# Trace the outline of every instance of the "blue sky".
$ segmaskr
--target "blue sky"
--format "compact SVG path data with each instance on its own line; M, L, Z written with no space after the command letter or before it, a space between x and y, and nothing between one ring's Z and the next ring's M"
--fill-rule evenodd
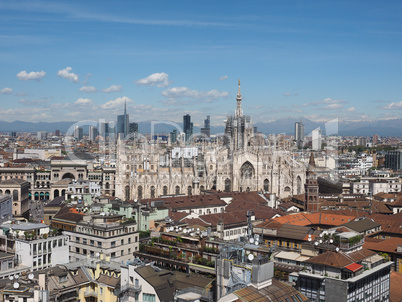
M233 114L236 106L237 80L241 79L244 113L252 116L254 122L273 120L284 117L305 117L315 121L322 121L337 118L345 120L389 119L402 117L402 2L397 1L132 1L0 1L0 121L74 121L103 118L114 121L116 114L121 114L126 98L131 121L169 120L180 122L184 114L190 113L198 126L207 115L211 115L211 124L216 125L222 124L226 115Z

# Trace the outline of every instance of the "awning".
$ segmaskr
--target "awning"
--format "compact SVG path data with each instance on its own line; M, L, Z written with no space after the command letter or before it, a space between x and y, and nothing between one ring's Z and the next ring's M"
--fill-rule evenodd
M363 269L363 266L359 264L355 263L353 263L345 267L347 269L353 272L355 272L361 269L362 267Z

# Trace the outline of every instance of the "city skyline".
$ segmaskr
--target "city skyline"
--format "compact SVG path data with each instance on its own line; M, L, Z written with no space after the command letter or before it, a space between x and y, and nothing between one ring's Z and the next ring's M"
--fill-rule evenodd
M205 117L210 114L212 125L223 125L227 115L233 115L237 89L237 78L242 79L243 113L253 116L253 122L262 122L285 117L305 117L314 121L326 121L336 118L343 120L389 119L400 117L402 106L399 87L401 66L400 53L402 23L399 18L402 6L397 0L383 3L352 2L317 2L303 3L255 2L251 5L241 2L189 4L185 2L165 3L121 2L116 5L108 2L97 3L72 1L68 3L60 2L17 1L1 4L0 59L2 66L0 73L0 121L22 120L36 122L73 121L103 118L114 121L127 99L127 113L132 121L171 120L179 123L184 114L190 114L196 127L202 127Z

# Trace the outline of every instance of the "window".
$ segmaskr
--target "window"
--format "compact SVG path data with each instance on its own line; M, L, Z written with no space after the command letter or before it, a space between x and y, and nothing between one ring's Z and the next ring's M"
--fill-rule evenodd
M116 257L116 253L114 252L112 253L111 254L111 258L115 258Z
M115 247L116 246L116 242L114 241L112 242L111 243L111 247Z
M90 240L90 245L93 246L94 246L94 240Z
M121 245L124 245L124 239L121 240Z
M121 256L125 255L124 254L124 250L121 250Z
M143 293L143 301L155 302L155 295L151 294Z

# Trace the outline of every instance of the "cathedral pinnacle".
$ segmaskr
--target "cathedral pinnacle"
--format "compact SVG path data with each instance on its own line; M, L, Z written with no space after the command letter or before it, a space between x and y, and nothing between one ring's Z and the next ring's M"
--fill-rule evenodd
M240 88L240 78L238 81L238 89L237 98L236 96L237 103L236 116L242 116L241 103L242 100Z

